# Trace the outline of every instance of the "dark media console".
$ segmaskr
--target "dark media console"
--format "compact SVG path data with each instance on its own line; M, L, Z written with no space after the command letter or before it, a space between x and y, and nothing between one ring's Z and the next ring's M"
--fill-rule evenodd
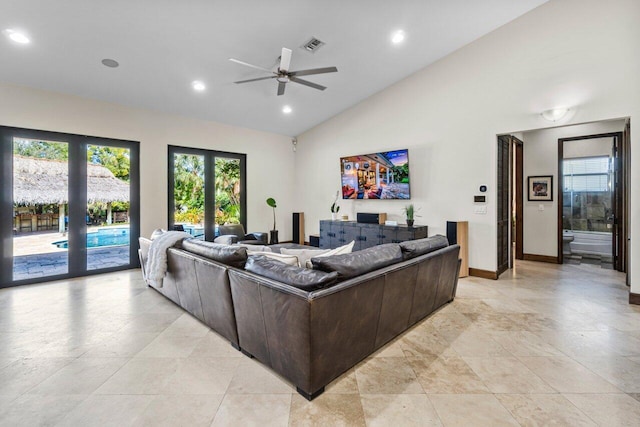
M351 221L342 221L320 220L320 248L325 249L333 249L355 240L354 251L363 249L386 243L398 243L404 241L418 239L427 237L428 230L428 226L419 226L409 227L405 225L391 226L378 224L362 223Z

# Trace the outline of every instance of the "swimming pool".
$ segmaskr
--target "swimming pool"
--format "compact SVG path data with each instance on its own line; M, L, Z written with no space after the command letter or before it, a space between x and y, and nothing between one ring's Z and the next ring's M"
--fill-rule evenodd
M130 243L129 232L129 228L115 228L110 227L106 228L101 228L94 232L87 233L87 248L128 245ZM63 240L51 243L59 248L68 249L68 240Z

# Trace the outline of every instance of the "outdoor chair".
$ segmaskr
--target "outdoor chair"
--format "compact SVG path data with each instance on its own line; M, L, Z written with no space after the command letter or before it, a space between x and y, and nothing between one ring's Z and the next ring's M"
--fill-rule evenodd
M236 243L254 245L268 245L268 234L265 232L255 232L246 234L242 224L228 224L218 226L220 236L215 239L214 242L231 244Z
M28 229L29 231L33 231L32 224L32 214L20 214L19 218L20 222L19 227L21 232L24 230Z

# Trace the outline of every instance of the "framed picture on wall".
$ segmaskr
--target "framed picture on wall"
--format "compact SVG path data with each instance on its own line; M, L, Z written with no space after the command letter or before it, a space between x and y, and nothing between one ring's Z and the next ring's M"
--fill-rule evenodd
M528 201L553 201L553 176L528 176Z

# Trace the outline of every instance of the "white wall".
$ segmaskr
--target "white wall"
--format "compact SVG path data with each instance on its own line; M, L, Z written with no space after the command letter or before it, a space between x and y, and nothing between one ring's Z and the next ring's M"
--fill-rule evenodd
M542 111L556 107L575 107L569 115L556 125L573 124L625 117L640 118L640 56L635 54L640 47L640 2L633 0L552 0L538 8L316 127L298 136L295 209L306 212L307 234L318 231L318 220L329 216L330 196L340 187L339 156L408 147L410 160L413 202L422 209L418 223L429 224L429 234L444 233L446 220L469 220L470 267L496 271L496 134L551 126L539 115ZM345 211L384 211L399 216L403 202L343 201ZM631 188L632 242L640 241L640 187ZM473 196L481 184L488 184L488 214L474 215ZM636 182L640 173L640 155L632 155L631 182ZM640 132L632 131L631 140L632 152L639 150ZM640 257L632 258L632 271L640 273ZM640 279L633 286L632 291L640 294ZM411 49L409 42L400 48Z
M532 131L522 133L524 170L523 243L523 250L525 254L541 255L554 257L558 256L557 245L557 225L558 211L557 196L560 189L560 181L558 175L558 139L565 138L624 131L625 120L610 121ZM553 175L553 202L527 201L527 176ZM597 140L582 140L584 141L568 142L564 145L593 146L592 142ZM572 157L576 154L591 154L583 149L574 148ZM611 141L609 138L607 154L611 154ZM545 210L538 210L541 205ZM568 154L572 154L570 147Z
M565 141L563 145L563 158L565 159L589 157L596 157L611 156L614 139L612 136L607 138L598 138L583 140ZM621 127L618 131L624 131L624 122L621 122Z
M149 236L153 229L167 226L167 145L185 146L242 153L247 153L247 211L249 231L269 231L272 226L272 213L265 201L267 197L274 197L278 203L277 218L280 240L291 240L291 215L294 199L292 191L294 157L289 137L242 128L150 111L130 108L117 105L23 87L0 84L0 125L46 130L103 137L140 141L141 205L141 234Z

